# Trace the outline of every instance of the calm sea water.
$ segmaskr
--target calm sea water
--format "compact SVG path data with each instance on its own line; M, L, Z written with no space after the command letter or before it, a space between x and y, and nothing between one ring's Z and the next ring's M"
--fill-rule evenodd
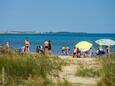
M64 46L69 46L70 48L70 55L73 50L73 48L77 42L78 43L79 41L83 41L83 40L91 42L93 44L93 48L96 50L98 46L95 42L96 40L104 38L115 40L115 34L0 34L0 44L5 44L3 43L9 42L12 47L17 49L21 48L24 44L24 41L27 37L30 40L31 44L30 50L31 52L35 52L35 49L37 45L43 45L44 40L51 40L52 45L52 49L55 54L61 54L61 47ZM111 46L111 51L114 52L115 52L115 46ZM105 48L105 46L102 47Z

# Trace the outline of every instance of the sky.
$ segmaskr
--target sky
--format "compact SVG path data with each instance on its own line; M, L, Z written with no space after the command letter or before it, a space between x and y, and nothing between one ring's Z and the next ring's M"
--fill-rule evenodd
M0 0L0 31L29 31L48 32L59 32L63 31L70 32L78 32L97 33L115 33L115 0Z

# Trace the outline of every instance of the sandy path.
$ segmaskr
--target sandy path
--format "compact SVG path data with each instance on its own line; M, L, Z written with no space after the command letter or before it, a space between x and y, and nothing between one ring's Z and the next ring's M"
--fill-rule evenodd
M57 74L60 76L56 78L57 77L52 77L52 79L51 77L52 81L56 82L60 81L64 81L65 80L71 83L76 84L84 84L84 86L88 86L88 85L92 86L96 86L98 80L101 80L99 78L87 77L80 77L75 75L77 71L78 69L79 71L79 66L80 68L79 64L83 64L84 67L92 68L92 67L96 68L97 67L98 68L97 64L99 64L99 61L95 58L73 58L75 59L71 58L71 56L59 56L62 60L66 62L66 61L69 62L67 65L62 67L62 71L58 73L60 74Z
M69 65L65 66L62 67L62 72L59 73L60 78L66 80L71 83L76 83L85 84L89 84L96 85L96 84L99 79L100 78L96 78L90 77L92 78L88 77L80 77L75 75L75 72L76 74L77 70L80 70L77 68L79 68L77 64L80 63L86 64L83 66L86 67L84 66L88 67L97 66L97 64L99 64L96 58L73 58L75 59L71 58L71 56L61 56L59 57L65 60L70 60L70 62L73 61L74 63L73 65L73 63Z
M60 73L60 77L66 80L71 83L75 83L88 84L96 84L98 79L92 78L81 77L75 76L75 74L77 70L77 65L68 65L70 66L65 66L62 68L62 72Z

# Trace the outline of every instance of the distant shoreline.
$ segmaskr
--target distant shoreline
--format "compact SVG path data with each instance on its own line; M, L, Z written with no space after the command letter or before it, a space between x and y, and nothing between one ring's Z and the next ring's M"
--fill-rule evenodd
M0 32L0 34L115 34L115 33L91 33L79 32L33 32L29 31L25 32L27 31L23 32L17 32L19 31L15 32L17 31L13 31L9 32Z

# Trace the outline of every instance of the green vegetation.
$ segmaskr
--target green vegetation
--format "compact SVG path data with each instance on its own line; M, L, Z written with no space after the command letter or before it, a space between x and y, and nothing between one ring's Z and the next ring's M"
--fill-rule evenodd
M61 65L62 67L63 63L58 57L52 56L54 57L44 56L40 56L25 54L21 55L17 53L11 52L6 52L8 53L1 54L0 57L0 84L5 86L9 85L7 86L20 86L18 85L25 86L46 86L53 83L47 76L51 76L58 77L58 71L62 70L61 69Z
M61 68L64 64L65 66L64 61L63 61L56 56L43 56L28 54L21 54L17 53L14 51L5 51L0 54L0 86L96 86L96 85L89 85L91 84L87 85L81 83L77 83L73 84L74 83L69 83L68 81L64 81L62 82L58 80L54 84L55 79L60 77L58 72L61 71ZM76 76L86 77L99 78L100 78L99 82L97 82L97 85L98 86L115 86L115 54L113 54L112 53L111 58L101 58L98 60L97 61L102 64L100 68L96 67L101 65L100 64L95 66L94 67L91 63L90 66L85 65L85 67L81 64L76 64L80 66L77 71L76 74ZM52 81L51 77L53 77L54 81Z
M102 79L98 82L98 86L115 86L115 54L113 54L109 57L111 58L106 58L102 59L102 62L103 68L101 72L102 74Z
M97 78L101 77L102 65L100 61L100 59L96 59L94 60L93 60L89 62L88 61L86 62L79 63L77 64L78 68L75 74L76 76L85 77L92 78L90 77Z
M101 58L101 56L98 60L100 64L96 64L97 68L95 68L95 66L90 68L89 66L88 66L84 68L85 67L81 64L77 64L80 66L78 71L77 71L75 75L77 76L86 77L99 78L101 79L97 82L97 86L115 86L115 54L113 54L109 57L105 57ZM98 66L102 66L103 67L98 68Z
M77 73L76 71L76 76L87 77L96 77L94 78L99 77L101 76L100 71L101 70L96 70L93 68L87 69L89 68L84 68L86 69L80 69Z

